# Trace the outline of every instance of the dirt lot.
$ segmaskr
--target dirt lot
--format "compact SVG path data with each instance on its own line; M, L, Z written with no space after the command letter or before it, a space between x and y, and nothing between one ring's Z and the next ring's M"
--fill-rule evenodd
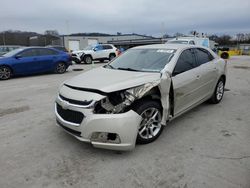
M74 65L65 75L55 75L51 74L17 78L6 81L0 83L0 188L55 187L111 187L147 187L214 188L229 188L250 187L250 57L232 57L228 64L228 80L226 85L227 91L222 102L217 105L203 104L168 124L160 138L152 144L137 146L134 151L121 153L97 149L88 144L82 143L72 137L56 126L53 109L58 87L63 81L83 72L72 71L72 68L82 68L86 70L93 67L88 65Z

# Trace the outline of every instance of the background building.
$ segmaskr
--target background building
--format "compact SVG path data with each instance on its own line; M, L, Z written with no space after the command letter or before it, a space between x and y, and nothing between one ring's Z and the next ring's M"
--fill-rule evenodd
M75 51L76 50L81 50L88 46L89 45L100 43L115 43L115 41L126 41L133 40L150 39L154 39L154 37L144 35L134 34L125 34L121 35L117 35L101 36L71 36L67 35L61 36L61 45L65 46L67 49Z

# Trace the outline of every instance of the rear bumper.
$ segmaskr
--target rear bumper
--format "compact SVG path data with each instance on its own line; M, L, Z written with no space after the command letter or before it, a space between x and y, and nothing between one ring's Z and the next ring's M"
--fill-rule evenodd
M135 112L131 110L125 113L117 114L93 114L90 109L79 108L74 106L67 106L71 110L83 113L84 117L83 121L79 124L75 124L70 122L65 121L58 113L56 107L55 110L56 118L59 125L67 132L79 140L85 142L91 143L94 147L113 150L132 150L135 146L138 129L138 127L141 121L141 117ZM111 140L105 139L105 134L113 134L117 135L116 140ZM61 101L57 99L57 103L60 105Z

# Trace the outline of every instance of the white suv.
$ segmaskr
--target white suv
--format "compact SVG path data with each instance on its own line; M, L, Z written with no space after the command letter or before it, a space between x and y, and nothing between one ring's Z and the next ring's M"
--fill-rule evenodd
M107 60L111 60L117 56L118 54L118 49L114 46L110 44L99 44L95 45L87 46L84 50L74 51L72 53L72 59L78 64L82 62L89 64L91 64L93 60L98 60L102 62L102 61Z

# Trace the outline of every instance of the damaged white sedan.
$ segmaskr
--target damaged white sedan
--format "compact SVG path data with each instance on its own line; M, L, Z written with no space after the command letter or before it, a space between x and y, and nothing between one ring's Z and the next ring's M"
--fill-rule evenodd
M178 44L162 44L136 47L129 50L105 66L93 69L65 82L61 87L55 105L55 112L58 125L70 134L82 141L91 143L94 147L116 150L130 150L134 148L136 143L145 144L149 143L158 138L167 122L175 118L190 109L208 100L213 103L218 103L222 100L226 78L226 62L209 49L201 47Z

